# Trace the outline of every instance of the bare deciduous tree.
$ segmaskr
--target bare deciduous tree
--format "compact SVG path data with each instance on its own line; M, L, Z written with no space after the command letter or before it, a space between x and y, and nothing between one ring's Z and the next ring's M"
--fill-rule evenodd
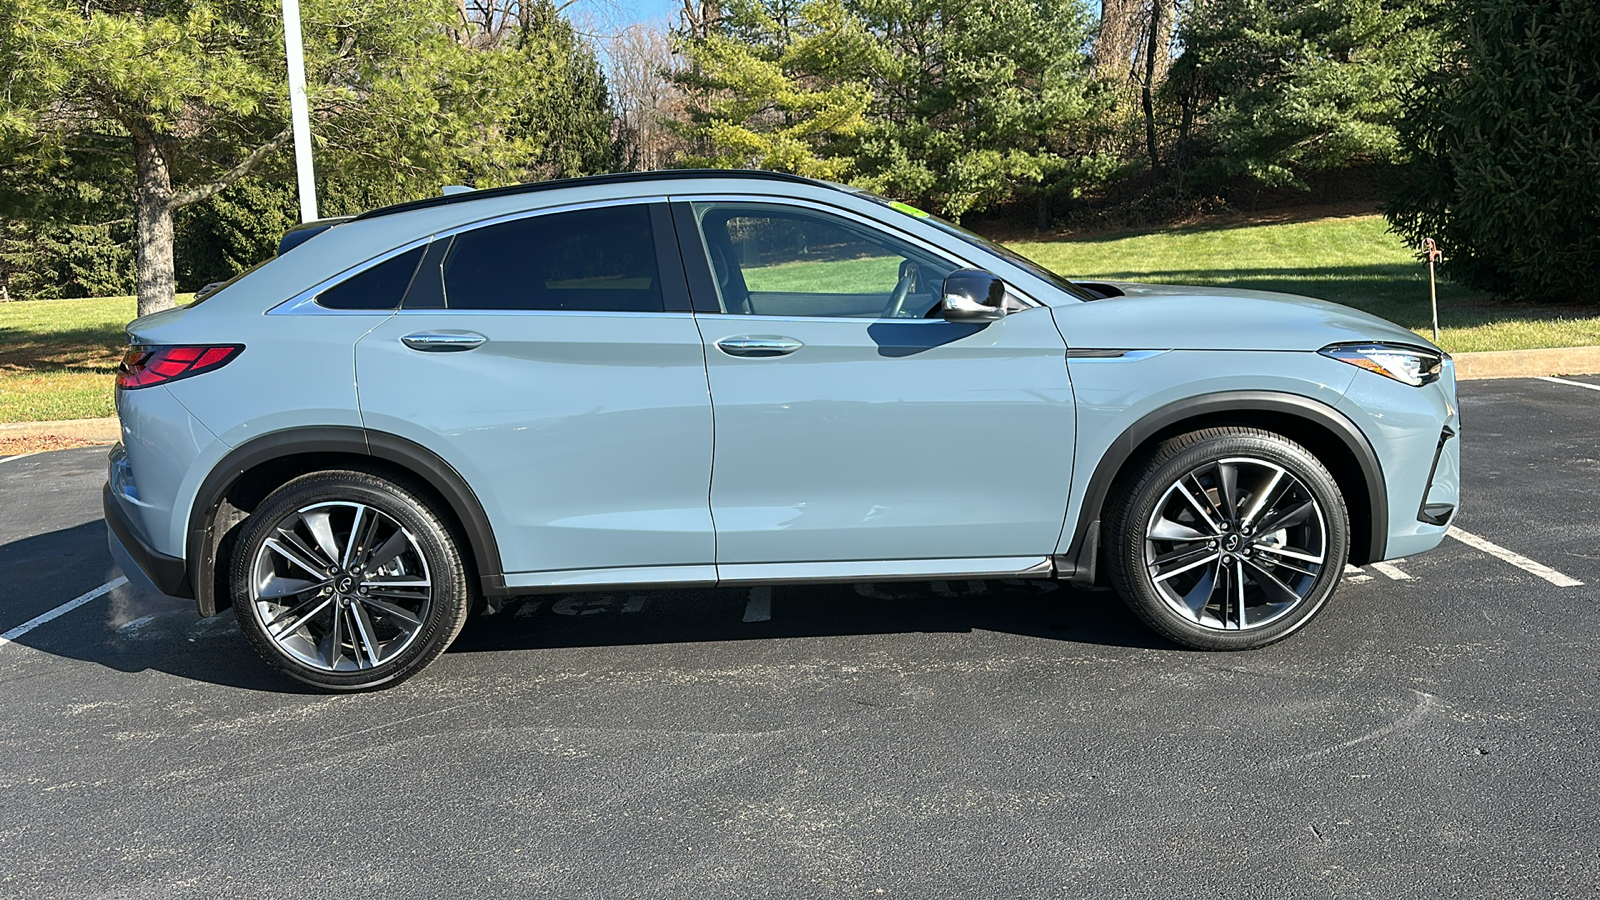
M1094 47L1095 66L1099 75L1118 86L1119 92L1140 106L1143 117L1145 148L1152 167L1161 168L1156 131L1155 94L1164 81L1172 59L1172 43L1178 8L1178 0L1101 0L1101 20Z
M608 43L608 76L628 156L636 168L646 170L657 169L671 164L683 141L668 123L684 117L684 97L670 76L678 64L667 29L659 23L636 23L615 34Z
M707 38L717 30L723 19L720 0L682 0L682 9L678 12L683 36L691 40Z
M1178 0L1102 0L1100 25L1094 48L1096 70L1103 77L1141 86L1148 82L1158 85L1164 78L1171 59L1171 45Z

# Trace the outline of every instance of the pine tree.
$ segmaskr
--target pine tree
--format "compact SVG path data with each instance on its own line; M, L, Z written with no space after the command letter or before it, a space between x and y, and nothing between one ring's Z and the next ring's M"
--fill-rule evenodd
M1102 176L1111 162L1089 151L1088 136L1110 98L1093 75L1086 53L1092 21L1080 0L998 0L980 5L960 0L859 0L859 8L876 42L871 84L877 99L857 154L862 183L888 194L916 200L954 217L1031 195L1041 206L1041 220L1049 217L1042 205L1053 192L1071 191Z
M1166 92L1183 111L1180 141L1203 132L1213 176L1247 175L1271 185L1303 185L1304 172L1390 158L1398 146L1395 127L1404 97L1436 58L1440 41L1434 21L1442 4L1437 0L1223 0L1195 0L1182 19L1179 40L1185 51L1172 67Z
M133 185L118 203L134 224L140 314L170 307L174 298L174 215L186 207L209 200L243 177L283 159L279 151L289 140L283 33L277 0L142 0L87 4L55 0L13 0L0 8L0 77L8 87L7 103L0 111L0 159L9 159L10 174L49 173L69 184ZM306 6L305 40L315 136L320 149L333 151L341 170L392 187L430 184L429 190L467 167L482 181L516 180L516 164L529 156L528 145L502 128L519 98L531 93L530 76L510 52L480 51L458 42L446 25L457 22L455 6L443 0L327 0Z
M1588 0L1530 3L1519 0L1464 0L1450 9L1448 51L1442 64L1409 101L1398 132L1403 160L1386 187L1386 212L1395 229L1415 247L1431 236L1444 253L1444 272L1463 282L1510 297L1559 303L1600 303L1600 52L1600 7Z
M679 160L684 165L735 168L755 167L835 180L847 179L855 163L842 144L862 130L871 94L859 78L860 56L869 45L860 23L845 10L841 0L732 0L705 37L685 36L682 50L689 64L676 78L688 97L688 120L680 129L692 149Z

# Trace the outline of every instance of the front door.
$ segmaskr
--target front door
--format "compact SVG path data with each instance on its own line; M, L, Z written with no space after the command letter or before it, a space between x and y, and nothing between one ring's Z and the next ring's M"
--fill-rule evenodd
M996 569L996 560L1043 559L1054 551L1062 529L1074 446L1073 397L1064 358L1065 346L1046 307L1027 307L986 326L925 317L938 302L944 276L963 265L941 252L876 228L870 221L801 205L730 201L684 204L675 210L687 264L709 275L696 300L697 319L704 342L716 426L711 501L721 578L762 577L761 565L974 559L975 571ZM908 564L881 570L901 574L923 570ZM772 575L807 574L806 568L772 569Z

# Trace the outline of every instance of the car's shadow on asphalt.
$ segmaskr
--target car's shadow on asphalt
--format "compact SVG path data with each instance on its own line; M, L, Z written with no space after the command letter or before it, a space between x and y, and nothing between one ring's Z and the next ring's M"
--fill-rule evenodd
M1075 643L1153 649L1174 648L1142 625L1110 591L1076 589L1047 581L993 580L801 585L662 591L626 591L522 597L509 600L498 612L473 618L450 652L460 653L534 649L734 641L764 641L797 638L915 633L964 633L990 631Z
M234 688L275 693L315 693L272 670L256 656L241 635L231 610L213 619L199 619L191 602L148 594L125 585L97 601L15 639L14 643L62 658L100 665L131 676L154 672Z
M1174 647L1148 630L1109 591L1078 589L1050 581L969 580L568 593L511 598L470 619L451 653L493 653L540 649L777 640L818 637L991 631L1046 639L1070 643L1170 650ZM125 585L12 639L14 643L60 657L92 663L129 674L156 672L240 689L273 692L310 692L260 661L240 633L232 610L210 619L199 619L190 601L156 595ZM9 628L119 576L104 550L104 523L97 521L0 545L1 608ZM61 579L68 571L75 580L69 585Z
M297 691L300 687L264 666L249 649L231 612L209 620L199 619L192 601L166 597L124 584L11 638L11 643L62 658L96 664L127 674L157 672L233 687L274 692ZM115 580L122 574L109 559L104 520L98 520L14 540L0 547L0 632L14 628ZM9 666L0 666L0 683L13 676ZM0 663L4 663L9 649L0 644Z

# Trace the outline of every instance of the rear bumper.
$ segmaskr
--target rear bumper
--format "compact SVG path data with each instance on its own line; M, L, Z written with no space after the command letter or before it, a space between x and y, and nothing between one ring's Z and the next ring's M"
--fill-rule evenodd
M192 600L194 595L184 560L164 555L151 549L133 525L113 495L108 482L102 489L104 515L108 530L108 543L113 558L130 581L146 589L170 596Z

